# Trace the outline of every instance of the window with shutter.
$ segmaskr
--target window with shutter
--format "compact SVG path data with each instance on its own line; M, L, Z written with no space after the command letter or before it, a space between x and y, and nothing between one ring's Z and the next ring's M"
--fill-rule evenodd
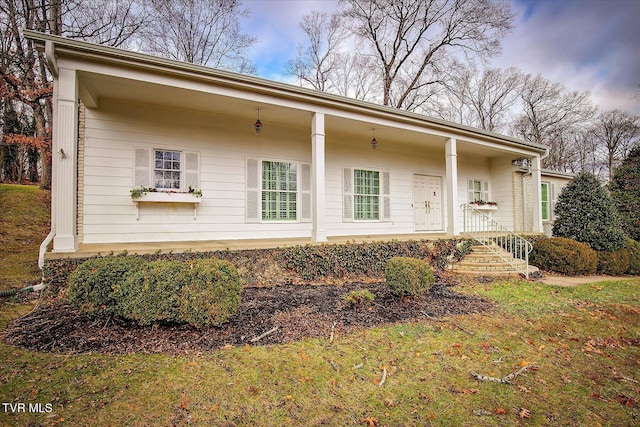
M138 148L134 150L134 166L134 187L151 187L151 169L150 165L151 157L151 150L146 148Z
M485 202L490 201L489 182L484 180L476 179L468 179L468 199L469 203L476 203L480 201Z
M371 170L348 168L343 168L343 221L347 222L352 221L389 221L391 217L390 182L389 172L385 171Z
M300 222L312 222L312 210L311 187L311 164L307 163L301 163L300 168Z
M260 186L259 177L260 174L259 169L259 161L256 159L247 159L246 172L246 222L251 223L256 223L260 221L259 210L260 191L259 184Z

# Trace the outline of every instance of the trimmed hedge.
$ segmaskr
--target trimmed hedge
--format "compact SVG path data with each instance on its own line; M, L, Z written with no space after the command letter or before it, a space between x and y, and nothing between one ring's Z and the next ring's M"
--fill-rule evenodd
M191 279L188 286L183 287L180 297L180 318L187 323L197 327L203 327L209 325L218 325L224 322L238 310L241 299L242 286L239 275L234 265L227 261L212 259L210 260L197 260L189 265L191 275Z
M298 246L284 249L282 254L285 267L296 272L305 280L318 280L323 278L370 277L384 277L387 261L394 257L412 257L426 260L437 269L445 269L450 262L461 260L470 250L471 244L470 240L438 240L436 241L400 241L357 243L334 245L312 245Z
M615 276L624 274L629 270L630 262L630 253L628 249L624 248L612 252L602 251L597 252L597 272L600 274L605 274Z
M393 257L387 262L385 270L385 276L386 282L393 293L399 296L418 296L428 294L435 280L431 267L426 261L414 258L406 257Z
M116 314L116 301L113 296L114 286L128 277L132 273L143 267L146 263L141 257L118 256L103 258L92 258L79 265L71 274L69 278L69 291L68 296L71 304L90 317L106 317Z
M124 257L112 257L91 259L80 265L71 275L69 295L73 305L79 308L81 312L94 316L103 314L114 315L134 321L141 325L149 325L156 322L167 322L186 323L198 328L221 324L236 312L239 306L242 288L239 276L233 264L218 259L196 260L185 262L164 260L149 262L138 256Z
M530 263L546 271L552 271L564 274L569 276L595 274L597 265L597 253L586 244L570 239L553 237L538 240L534 245L530 257Z
M627 249L629 253L629 266L626 273L632 275L640 275L640 244L639 242L629 238L625 238L625 249Z
M188 285L190 279L187 264L177 261L155 261L147 264L140 270L130 275L124 280L119 282L114 288L114 296L117 301L116 310L117 315L122 318L136 321L139 325L149 325L156 322L180 322L179 310L180 304L180 295L182 288Z

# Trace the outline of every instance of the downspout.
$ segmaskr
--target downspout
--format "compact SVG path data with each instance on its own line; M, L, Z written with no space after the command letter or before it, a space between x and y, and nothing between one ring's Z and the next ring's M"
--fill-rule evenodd
M51 212L51 224L50 231L41 244L39 249L38 266L42 271L44 267L45 255L47 248L55 236L55 223L56 218L55 211L52 201ZM45 41L45 56L48 67L54 78L57 78L59 73L55 56L55 47L53 41ZM42 281L38 286L46 286Z

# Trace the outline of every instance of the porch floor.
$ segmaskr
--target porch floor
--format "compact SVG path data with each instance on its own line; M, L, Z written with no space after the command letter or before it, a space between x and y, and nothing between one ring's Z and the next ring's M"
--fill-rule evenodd
M176 253L193 251L200 252L223 250L263 249L311 244L315 245L326 244L339 244L351 242L361 243L366 242L399 240L397 241L420 240L431 240L444 239L450 237L445 233L416 233L412 234L332 236L328 238L327 242L312 242L310 238L257 239L229 240L196 241L157 242L121 243L87 244L80 244L77 252L49 252L45 253L45 259L76 258L84 258L98 255L115 254L126 252L132 254L166 253L171 252Z

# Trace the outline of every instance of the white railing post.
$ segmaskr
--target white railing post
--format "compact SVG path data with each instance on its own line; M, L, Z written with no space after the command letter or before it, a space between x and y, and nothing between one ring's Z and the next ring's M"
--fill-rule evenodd
M499 256L506 262L510 264L517 270L523 273L528 280L529 273L529 254L532 249L531 243L510 231L483 213L468 204L462 204L461 208L464 214L464 231L475 240ZM504 251L495 249L491 246L496 246L510 253L512 257L510 259L503 256ZM514 260L525 261L524 269L516 262Z

